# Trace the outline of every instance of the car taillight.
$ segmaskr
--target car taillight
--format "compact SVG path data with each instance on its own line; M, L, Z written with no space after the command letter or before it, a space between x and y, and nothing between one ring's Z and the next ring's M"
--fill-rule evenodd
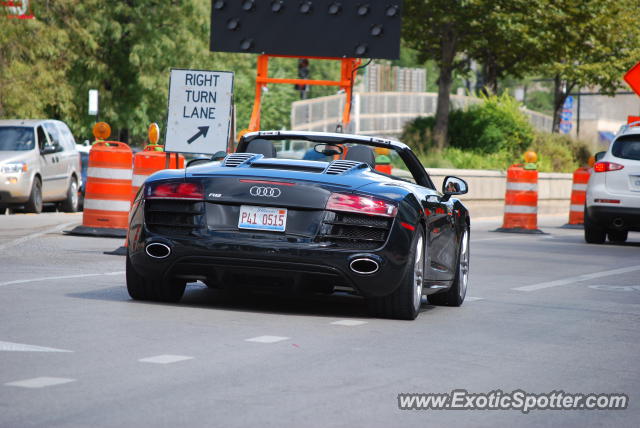
M624 166L616 163L610 162L598 162L593 165L594 172L599 173L620 170L624 168Z
M185 182L163 182L161 183L153 183L148 187L146 197L148 199L189 199L200 200L204 199L203 187L201 183Z
M359 213L368 215L372 215L388 217L395 217L397 213L397 206L391 203L378 199L355 195L342 194L338 193L333 193L328 200L326 207L327 210L335 211Z

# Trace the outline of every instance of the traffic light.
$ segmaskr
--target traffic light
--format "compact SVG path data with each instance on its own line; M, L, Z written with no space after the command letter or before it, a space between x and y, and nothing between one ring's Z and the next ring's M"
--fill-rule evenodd
M303 59L299 59L298 64L298 77L301 79L309 79L310 74L309 67L309 63L308 59L304 58ZM307 94L309 90L309 86L307 85L296 84L294 86L296 90L300 91L301 99L305 99Z

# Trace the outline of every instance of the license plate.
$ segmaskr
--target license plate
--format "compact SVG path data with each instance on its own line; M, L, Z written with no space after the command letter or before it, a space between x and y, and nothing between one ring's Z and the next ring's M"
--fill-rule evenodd
M249 206L241 205L240 210L238 228L241 229L264 230L268 231L285 232L287 216L287 209L282 208L264 207Z
M633 191L640 191L640 176L635 176L631 175L629 176L630 184L630 189Z

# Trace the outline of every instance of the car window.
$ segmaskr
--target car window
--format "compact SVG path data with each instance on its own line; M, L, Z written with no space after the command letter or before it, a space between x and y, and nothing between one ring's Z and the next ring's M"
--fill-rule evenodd
M32 150L35 146L35 138L33 128L27 127L14 127L9 126L5 127L0 127L0 151L23 151Z
M60 132L62 136L63 146L67 149L72 151L75 147L76 142L72 134L67 125L59 121L58 125Z
M42 126L38 126L37 129L37 133L38 145L40 149L41 149L45 148L43 147L49 144L49 141L45 132Z
M628 136L619 138L614 144L612 148L612 154L616 157L625 159L636 160L640 160L640 136L636 135L634 136Z
M45 128L50 140L51 144L54 146L62 147L61 142L61 138L60 133L58 129L55 125L55 124L48 122L50 123L45 123Z

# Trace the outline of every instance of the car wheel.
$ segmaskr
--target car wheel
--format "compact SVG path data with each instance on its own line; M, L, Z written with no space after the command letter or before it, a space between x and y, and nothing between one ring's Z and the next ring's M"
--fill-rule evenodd
M613 243L625 243L628 237L628 231L611 231L611 230L607 232L607 233L609 241Z
M585 206L584 217L584 230L585 242L593 244L603 244L606 239L606 230L602 227L595 223L589 216Z
M42 190L42 186L40 180L36 178L34 181L28 202L25 205L25 211L32 213L41 213L43 208Z
M153 281L145 278L138 273L133 266L128 255L126 256L126 279L128 292L131 298L135 300L146 300L175 303L179 301L183 296L186 286L186 281Z
M72 178L69 186L66 199L62 202L61 207L64 212L74 213L78 211L79 203L78 190L78 186L76 178Z
M460 244L459 249L458 265L452 286L446 292L429 295L428 299L431 304L437 305L452 306L456 307L461 306L465 299L468 287L468 281L470 261L469 232L467 228L463 234Z
M418 226L412 242L411 249L408 260L408 267L401 281L400 285L391 295L379 298L373 298L368 300L369 308L373 315L386 318L409 320L414 320L418 315L421 304L424 276L425 244L424 232L422 226Z

